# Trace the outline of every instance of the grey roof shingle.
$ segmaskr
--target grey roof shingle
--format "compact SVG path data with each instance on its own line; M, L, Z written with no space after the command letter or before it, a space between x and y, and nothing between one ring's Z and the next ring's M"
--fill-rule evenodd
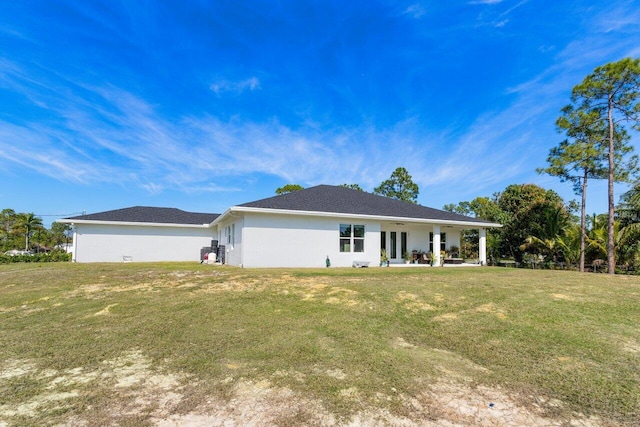
M480 224L495 224L488 221L419 205L340 186L319 185L310 188L239 205L241 207L248 207L252 208L318 212L395 217L434 220L472 222Z
M171 224L180 224L197 225L208 224L214 221L220 214L186 212L175 208L148 207L144 206L136 206L127 208L65 218L67 220L79 220L98 221L121 222L156 223Z

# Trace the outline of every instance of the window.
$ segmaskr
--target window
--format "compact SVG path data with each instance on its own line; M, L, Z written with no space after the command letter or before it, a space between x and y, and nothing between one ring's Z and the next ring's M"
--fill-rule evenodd
M401 256L404 257L407 252L407 232L401 232Z
M340 252L364 252L364 246L365 226L363 225L340 224Z
M340 227L340 252L351 252L351 225L341 224Z
M225 229L226 240L226 244L232 248L235 244L235 224L230 225L232 226L227 226Z
M389 258L392 259L396 259L397 257L397 232L392 231L391 233L390 231L390 253Z
M441 233L440 236L440 251L445 251L446 243L446 233ZM430 232L429 237L429 251L433 253L433 234L434 233Z

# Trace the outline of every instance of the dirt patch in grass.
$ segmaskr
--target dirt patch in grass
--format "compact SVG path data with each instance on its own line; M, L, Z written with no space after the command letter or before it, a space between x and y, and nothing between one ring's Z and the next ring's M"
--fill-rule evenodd
M445 321L454 320L458 318L458 314L456 313L446 313L441 315L433 317L433 320L436 321Z
M435 309L432 305L427 303L421 299L418 295L404 291L401 291L396 294L396 302L400 303L403 307L409 311L416 313L422 311L429 311Z
M552 293L553 298L560 300L567 300L571 301L576 299L572 297L567 295L558 293L554 293L553 295Z
M534 398L528 406L523 405L500 389L452 382L435 384L418 396L396 396L379 393L378 398L382 401L398 399L408 415L399 415L378 407L361 405L361 410L349 417L339 418L329 412L319 400L305 398L287 388L275 386L268 381L257 382L240 380L233 386L231 399L225 402L212 400L196 410L185 414L174 414L168 417L154 420L157 426L168 427L185 426L189 427L228 425L273 425L362 426L429 426L438 427L466 425L471 426L560 426L564 425L594 427L605 425L598 417L588 418L576 413L569 419L560 420L546 417L545 414L557 407L563 408L562 402ZM355 386L337 390L341 398L352 401L360 401L359 392Z
M191 412L184 414L174 414L162 419L155 419L155 425L165 427L185 426L189 427L235 425L267 425L368 426L382 425L389 426L430 426L437 427L467 425L472 426L559 426L566 425L592 427L604 425L597 417L587 418L577 413L570 419L556 420L545 417L550 408L562 407L562 403L538 399L526 407L499 389L450 382L436 384L418 396L392 396L381 393L377 396L382 400L398 399L408 415L393 414L389 410L364 405L360 411L347 418L339 418L329 412L319 400L304 398L286 387L278 387L267 381L252 381L240 380L233 385L231 399L225 402L213 400ZM359 400L359 393L356 387L349 387L336 391L345 400Z
M438 420L434 425L463 425L486 426L561 426L566 425L587 427L604 425L600 419L596 417L588 418L580 414L575 414L569 419L561 420L547 417L544 415L564 406L561 402L537 398L529 395L527 405L522 403L523 397L514 398L499 388L495 388L448 382L441 382L431 387L429 391L420 396L418 400L422 406L430 408L431 415Z
M630 339L627 338L622 340L621 344L624 351L632 353L640 353L640 344L638 341Z
M175 414L165 418L154 420L154 424L160 427L181 426L233 426L248 425L263 426L276 425L298 425L302 423L308 425L335 425L335 418L324 409L320 401L304 398L298 395L288 388L275 386L267 380L257 381L239 380L232 387L231 398L227 401L212 399L206 404L194 411L186 414Z
M287 387L280 386L268 379L260 380L228 377L220 382L229 388L226 399L214 395L195 407L185 407L185 390L194 378L154 368L151 360L138 350L131 350L114 359L103 361L97 369L74 368L63 371L39 370L33 362L26 360L12 360L5 364L0 372L0 381L22 377L38 377L46 383L41 392L19 402L0 405L0 425L9 426L37 420L43 413L56 411L69 414L60 419L61 425L80 426L103 424L137 424L136 420L161 427L187 427L257 425L373 426L378 425L407 426L450 426L463 425L486 426L557 426L566 425L592 427L607 425L596 417L588 418L580 414L573 414L571 418L559 420L555 413L565 410L562 402L526 396L510 396L505 390L477 384L462 377L458 381L438 382L424 387L424 391L414 396L399 394L395 389L381 390L376 395L379 402L396 401L404 409L397 413L363 400L357 387L350 386L348 374L337 368L315 373L325 375L342 382L344 387L336 389L335 393L346 402L355 403L360 409L349 416L337 416L327 409L322 400L307 397ZM102 408L87 407L80 411L78 403L99 389L106 400L101 400ZM431 349L429 356L435 359L448 360L442 365L451 365L450 359L460 359L456 355ZM292 377L303 383L308 377L298 372L275 372L273 378ZM416 346L399 337L394 342L394 346L410 351L421 351ZM467 362L458 360L459 365L471 365ZM466 366L471 370L481 367Z
M13 378L22 376L27 374L31 371L35 369L35 365L33 362L26 360L20 360L12 359L4 362L0 371L0 380Z
M472 315L476 313L485 313L494 315L497 319L504 320L508 318L507 314L505 310L498 307L495 303L491 302L476 307L472 309L468 310L463 310L459 312L454 312L446 313L434 317L433 320L438 321L448 321L455 320L462 316L468 315Z
M110 313L111 308L112 308L118 305L117 303L113 303L115 304L110 304L108 305L103 309L95 313L94 316L99 316L111 314Z
M503 320L507 318L507 316L504 311L503 309L497 307L496 303L491 302L477 307L475 310L480 313L488 313L493 314L499 319Z
M19 425L28 420L36 420L47 413L56 412L73 412L85 398L103 393L107 397L105 406L99 409L88 407L89 412L98 412L97 419L108 419L115 422L130 417L138 417L143 414L151 414L156 417L163 418L168 417L182 400L181 390L186 376L173 373L164 373L152 368L151 361L140 352L135 350L126 353L116 359L104 361L99 368L91 370L80 367L62 371L48 370L39 370L33 362L26 360L13 360L5 365L0 374L0 387L5 379L24 380L33 379L44 383L37 393L33 393L27 398L18 402L0 404L0 425ZM94 425L92 419L83 419L82 415L75 414L64 420L63 425Z

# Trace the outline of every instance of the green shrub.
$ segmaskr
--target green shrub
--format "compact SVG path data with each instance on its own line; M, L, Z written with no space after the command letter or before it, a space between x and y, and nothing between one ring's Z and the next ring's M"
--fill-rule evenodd
M39 253L31 255L16 255L12 256L10 255L0 254L0 264L18 263L22 262L22 263L55 262L66 262L71 261L71 254L65 252L60 250L55 250L47 253Z

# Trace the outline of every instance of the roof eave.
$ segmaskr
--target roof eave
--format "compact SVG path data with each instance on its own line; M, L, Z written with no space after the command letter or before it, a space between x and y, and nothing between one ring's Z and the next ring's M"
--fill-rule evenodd
M407 217L357 214L314 211L292 210L280 209L258 208L242 206L233 206L215 220L211 225L214 225L225 216L229 215L233 212L278 214L287 215L310 216L318 216L338 218L351 218L383 221L406 222L425 224L431 224L452 225L473 228L501 228L502 224L487 222L465 221L447 220L427 219Z
M210 223L209 226L212 227L216 226L219 223L225 219L225 217L229 216L230 215L233 208L234 207L227 209L226 211L221 214Z
M71 219L68 218L62 219L55 221L60 223L75 224L109 225L135 226L158 227L167 227L190 228L209 228L212 223L200 224L190 224L168 223L135 222L131 221L112 221L90 220Z

